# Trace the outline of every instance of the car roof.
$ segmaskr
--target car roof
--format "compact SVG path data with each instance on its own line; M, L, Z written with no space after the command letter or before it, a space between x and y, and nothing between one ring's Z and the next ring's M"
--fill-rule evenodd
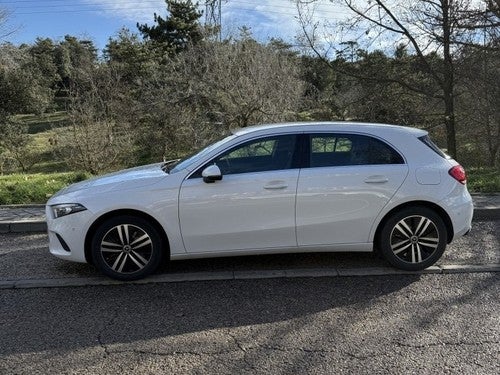
M375 123L353 122L344 121L340 122L302 122L267 124L253 126L237 129L232 133L238 136L252 133L267 132L268 130L301 132L302 131L308 132L315 131L334 131L343 132L347 131L363 133L378 134L387 132L394 133L399 133L412 134L417 137L418 137L428 134L428 132L421 129L397 125Z

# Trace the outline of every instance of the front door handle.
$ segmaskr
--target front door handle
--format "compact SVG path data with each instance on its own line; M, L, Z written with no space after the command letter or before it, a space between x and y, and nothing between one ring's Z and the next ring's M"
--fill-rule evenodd
M265 185L264 188L264 189L271 190L275 190L284 189L288 187L288 186L285 181L282 181L278 180L276 181L272 181Z
M384 183L388 182L388 178L382 175L372 175L374 176L370 176L363 181L366 183Z

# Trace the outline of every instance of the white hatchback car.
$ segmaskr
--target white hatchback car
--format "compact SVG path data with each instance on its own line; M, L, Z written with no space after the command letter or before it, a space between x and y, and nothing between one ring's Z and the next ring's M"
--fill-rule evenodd
M242 129L184 160L143 166L107 175L72 185L60 191L48 201L46 209L50 252L59 258L93 264L103 273L116 279L129 280L141 278L155 271L163 258L178 259L292 252L357 251L379 250L391 265L406 270L419 270L434 264L442 255L447 244L470 231L474 205L466 187L466 176L462 167L433 144L426 131L401 126L354 123L296 123L259 126Z

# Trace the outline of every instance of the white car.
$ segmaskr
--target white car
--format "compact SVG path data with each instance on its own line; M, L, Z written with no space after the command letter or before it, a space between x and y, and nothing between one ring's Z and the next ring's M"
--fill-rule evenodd
M295 123L259 126L242 129L184 160L137 167L75 184L60 191L49 200L46 207L50 252L59 258L93 264L103 273L113 278L124 280L138 279L154 272L164 258L177 259L294 252L369 252L377 248L389 263L404 270L421 270L433 264L442 256L447 244L470 231L474 205L467 190L465 170L433 144L426 131L401 126L355 123Z

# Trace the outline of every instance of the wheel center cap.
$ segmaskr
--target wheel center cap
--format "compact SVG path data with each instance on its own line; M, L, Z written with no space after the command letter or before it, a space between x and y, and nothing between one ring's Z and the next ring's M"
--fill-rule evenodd
M129 253L131 250L131 246L129 245L125 245L123 246L123 250L125 253Z
M417 243L419 239L418 238L417 236L412 236L410 240L411 240L412 243Z

